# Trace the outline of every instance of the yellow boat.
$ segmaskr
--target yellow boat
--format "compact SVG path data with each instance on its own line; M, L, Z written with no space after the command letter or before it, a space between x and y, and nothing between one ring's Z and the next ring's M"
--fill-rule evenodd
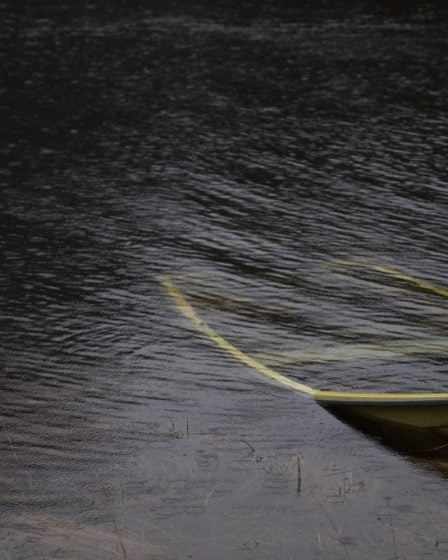
M446 428L448 434L448 393L358 393L323 391L316 390L311 394L319 404L330 410L334 410L347 416L359 416L369 419L385 422L391 422L421 428L434 428L441 429Z
M196 330L208 338L218 347L232 355L237 360L249 366L268 378L293 390L311 397L320 405L345 417L353 416L384 423L389 423L421 429L435 429L439 432L448 434L448 393L382 393L331 391L319 390L280 374L239 349L211 328L197 313L187 299L186 295L174 283L173 276L161 276L159 280L179 311L190 320ZM371 267L383 273L389 274L401 280L411 283L419 288L448 298L448 291L396 270L376 265ZM338 263L353 266L368 266L360 263Z

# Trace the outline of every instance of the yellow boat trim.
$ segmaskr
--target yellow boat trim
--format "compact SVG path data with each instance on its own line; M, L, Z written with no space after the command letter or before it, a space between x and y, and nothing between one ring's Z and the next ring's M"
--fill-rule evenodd
M386 393L364 392L351 392L322 390L313 390L313 397L317 400L322 401L333 402L361 403L359 402L379 403L383 404L386 401L396 404L412 404L433 402L438 401L443 401L448 403L448 393Z
M403 341L380 344L352 344L332 346L325 346L317 348L306 348L300 351L294 350L289 350L269 352L258 352L254 354L254 358L271 367L294 364L318 363L322 364L353 360L385 358L412 355L428 355L432 354L439 355L448 353L448 339L423 339L417 342L407 342Z
M198 315L186 298L183 292L175 286L170 276L160 276L159 280L178 309L184 316L188 318L198 331L203 334L212 341L215 345L231 354L235 358L239 361L253 368L268 377L296 391L307 394L312 394L314 391L311 387L288 378L278 373L249 356L240 350L215 331L203 320Z
M397 278L419 287L424 290L444 297L448 297L448 290L421 279L415 277L411 275L406 274L399 270L375 264L359 261L337 261L333 264L343 266L352 267L369 268Z
M322 403L347 405L349 404L358 405L363 403L367 405L382 404L399 405L414 404L448 404L448 393L391 393L357 392L334 391L318 390L289 378L262 364L239 349L211 328L197 313L187 299L183 291L175 286L171 276L165 275L158 278L177 308L185 317L189 319L198 332L204 335L218 347L226 351L239 361L256 370L267 377L295 391L312 396L317 401Z

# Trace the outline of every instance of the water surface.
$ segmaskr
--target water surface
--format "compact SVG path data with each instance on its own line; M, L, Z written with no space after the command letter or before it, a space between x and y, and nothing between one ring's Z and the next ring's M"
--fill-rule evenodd
M448 199L446 187L447 39L443 4L324 3L237 3L73 3L68 1L3 9L0 58L8 76L1 89L2 135L0 270L2 474L0 500L3 546L7 558L89 557L93 546L96 558L358 558L438 558L446 552L446 493L443 461L410 462L335 419L311 401L268 383L202 338L172 304L156 278L171 273L200 315L233 344L284 374L315 387L383 391L447 391L446 298L372 269L379 263L446 288L448 253L445 234ZM355 261L363 266L340 266L339 261Z

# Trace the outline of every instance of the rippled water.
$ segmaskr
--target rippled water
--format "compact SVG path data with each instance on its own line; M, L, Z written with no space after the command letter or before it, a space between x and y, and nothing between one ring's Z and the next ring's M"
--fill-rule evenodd
M346 388L381 391L448 390L447 298L374 269L375 264L396 269L446 289L448 254L445 231L448 206L446 175L448 71L445 9L442 3L315 3L298 6L285 1L258 4L245 0L238 3L54 3L3 9L0 57L8 75L1 90L2 134L0 271L2 474L0 508L5 521L0 529L7 558L48 558L62 550L67 558L103 558L317 558L438 557L445 552L445 480L418 468L337 421L312 402L267 382L204 339L173 305L157 278L170 273L202 318L237 347L284 374L318 388Z

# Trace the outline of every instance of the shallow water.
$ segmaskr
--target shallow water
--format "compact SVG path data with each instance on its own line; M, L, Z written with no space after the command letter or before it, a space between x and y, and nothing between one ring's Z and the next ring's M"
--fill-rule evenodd
M288 2L255 4L245 0L238 3L93 3L83 6L68 1L3 10L0 56L8 74L0 100L2 115L1 299L1 529L6 558L88 558L93 546L96 558L387 558L438 558L446 553L446 465L441 459L406 459L336 419L309 400L272 384L206 341L174 306L157 279L170 273L203 319L237 347L284 374L315 387L382 391L447 390L446 297L373 269L382 264L446 289L447 248L445 234L448 199L445 179L447 72L446 11L442 4L357 2L328 6L324 1L298 6Z

